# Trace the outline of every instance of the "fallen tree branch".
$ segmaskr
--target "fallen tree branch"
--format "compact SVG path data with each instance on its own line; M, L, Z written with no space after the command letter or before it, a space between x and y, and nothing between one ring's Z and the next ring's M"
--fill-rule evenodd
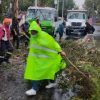
M83 72L78 69L76 65L71 62L68 57L64 57L64 59L70 63L80 74L87 78L88 78Z

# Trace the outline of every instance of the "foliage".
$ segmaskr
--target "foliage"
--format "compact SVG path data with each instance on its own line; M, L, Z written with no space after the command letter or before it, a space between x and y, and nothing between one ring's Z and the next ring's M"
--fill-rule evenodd
M28 7L33 5L34 1L32 0L19 0L19 9L23 11L26 11Z
M26 11L29 6L34 6L35 4L35 0L19 0L19 7L22 11ZM51 6L52 7L53 6L53 2L55 1L51 0L38 0L38 6Z
M29 6L34 6L34 1L36 0L30 0L30 3L29 0L19 0L19 5L20 9L26 11ZM54 0L39 0L38 2L38 6L44 6L55 7L54 2ZM66 9L70 9L74 8L75 4L73 0L64 0L64 5L65 11ZM60 5L59 10L59 14L61 17L62 11L62 1L60 0L59 5Z
M2 0L0 7L0 21L4 20L3 19L3 18L6 14L9 9L8 9L10 5L10 0Z
M68 16L65 14L67 14L67 10L70 10L75 7L75 5L74 0L64 0L64 17ZM62 2L60 2L59 5L60 5L59 10L59 16L63 15L62 14Z
M65 0L65 8L70 10L70 9L74 8L75 4L73 0Z
M97 11L100 16L100 1L98 0L85 0L85 6L87 7L85 7L89 12L90 16L91 14L95 14L95 11Z
M70 61L83 73L81 73L77 70L76 70L74 66L69 63L68 67L59 75L59 88L61 88L65 90L69 90L67 89L72 88L75 93L77 94L76 97L72 99L73 100L99 100L100 96L100 66L100 53L96 48L94 51L90 49L90 50L85 48L83 44L78 44L77 42L73 41L66 41L62 43L61 44L61 45L66 53L68 58L70 59ZM77 98L79 99L74 99Z
M34 6L35 0L19 0L19 10L26 11L28 10L26 9L30 6ZM0 16L1 17L3 18L5 14L11 15L8 13L11 13L11 11L9 11L10 7L9 9L11 0L2 0L2 6L0 8L1 11L0 12L2 12L2 15L1 13L2 16ZM66 12L67 9L71 9L75 7L75 5L74 0L64 0L64 9L65 7L64 12L65 10L64 15L65 14L64 16L66 16L66 14L67 10ZM54 0L38 0L38 6L46 6L55 7L54 2ZM62 13L62 0L60 0L59 5L60 5L59 8L59 14L61 17Z

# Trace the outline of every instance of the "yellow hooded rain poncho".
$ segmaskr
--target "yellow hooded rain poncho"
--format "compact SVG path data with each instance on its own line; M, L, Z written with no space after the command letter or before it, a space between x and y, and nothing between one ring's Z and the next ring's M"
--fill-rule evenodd
M62 51L61 48L58 43L54 40L52 36L51 36L45 32L43 32L38 24L34 21L33 21L30 26L29 31L34 30L38 31L38 33L34 36L35 35L31 35L30 42L29 48L30 47L28 56L27 61L25 73L24 78L30 80L36 80L51 79L53 80L55 76L55 75L61 68L62 67L66 67L61 64L62 58L60 54L57 53Z

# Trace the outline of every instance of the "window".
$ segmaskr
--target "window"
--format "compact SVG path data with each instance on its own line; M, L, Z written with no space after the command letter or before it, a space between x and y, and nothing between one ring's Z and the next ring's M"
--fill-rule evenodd
M69 12L67 16L68 19L86 19L86 14L82 12Z
M41 20L54 20L54 18L56 15L55 9L53 12L53 10L45 9L29 9L27 12L26 20L27 19L32 19L39 18Z

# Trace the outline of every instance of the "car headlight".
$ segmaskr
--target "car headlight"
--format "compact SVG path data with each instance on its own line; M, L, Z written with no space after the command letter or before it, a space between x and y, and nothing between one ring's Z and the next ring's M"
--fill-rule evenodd
M82 23L82 27L86 27L86 24L84 23Z
M71 23L67 22L66 23L66 27L70 27L71 25Z

